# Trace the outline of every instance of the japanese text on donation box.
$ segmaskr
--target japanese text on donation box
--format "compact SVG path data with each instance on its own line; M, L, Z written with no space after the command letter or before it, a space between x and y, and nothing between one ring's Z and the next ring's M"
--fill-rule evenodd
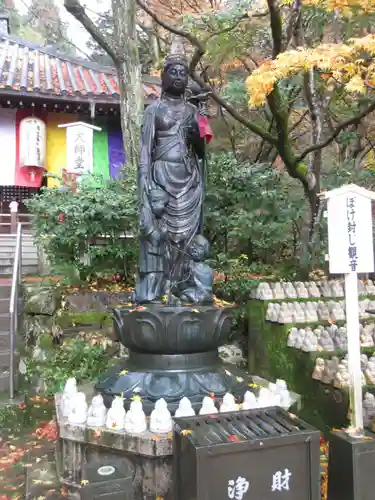
M372 224L371 200L365 197L349 193L344 195L328 199L327 207L328 209L328 231L329 261L330 273L335 274L347 274L352 272L361 273L368 273L374 271L373 237Z

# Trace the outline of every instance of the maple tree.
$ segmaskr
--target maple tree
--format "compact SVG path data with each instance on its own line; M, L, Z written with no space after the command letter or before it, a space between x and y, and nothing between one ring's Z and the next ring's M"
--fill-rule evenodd
M185 15L179 26L167 21L142 0L135 0L153 20L170 33L184 37L193 49L189 69L191 77L204 89L210 91L213 99L224 111L223 118L228 117L240 124L251 141L255 135L263 152L254 156L256 162L263 154L263 160L278 160L280 166L302 186L307 204L302 235L303 266L307 269L321 211L319 196L323 163L328 159L332 162L333 154L344 149L352 151L349 156L356 157L353 151L362 159L368 137L366 119L375 109L373 94L375 79L373 55L375 51L375 39L371 32L375 1L360 2L356 0L270 0L254 2L246 5L239 0L225 4L225 8Z

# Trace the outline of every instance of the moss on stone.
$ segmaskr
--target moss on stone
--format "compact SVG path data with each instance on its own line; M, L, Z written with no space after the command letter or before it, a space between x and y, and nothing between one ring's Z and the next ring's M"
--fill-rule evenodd
M96 312L91 311L87 312L64 312L59 316L56 317L56 323L63 328L67 328L76 326L103 325L108 325L112 324L112 314L107 312Z
M249 373L261 376L273 382L278 378L285 380L291 390L301 395L303 406L300 416L304 419L324 432L347 425L347 419L349 404L348 390L338 389L329 384L324 384L311 378L317 357L329 358L333 356L344 357L345 351L327 352L305 352L287 346L287 340L290 329L297 325L273 323L265 320L268 304L273 301L250 300L248 307L249 333L248 338L248 363ZM375 348L363 348L362 352L371 355ZM324 322L299 325L305 328L309 326L314 327L318 324L322 325ZM363 390L372 390L368 387Z

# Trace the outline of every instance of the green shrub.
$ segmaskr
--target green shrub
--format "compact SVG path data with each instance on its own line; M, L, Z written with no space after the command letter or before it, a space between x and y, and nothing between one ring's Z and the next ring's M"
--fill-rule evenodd
M82 280L98 278L108 275L118 274L131 283L133 279L138 255L136 234L137 212L136 184L132 175L124 181L105 181L94 176L86 176L79 185L79 192L74 192L67 186L56 188L43 188L41 193L26 203L33 216L33 228L38 242L52 266L58 271L75 274ZM124 234L136 236L132 238L120 238Z

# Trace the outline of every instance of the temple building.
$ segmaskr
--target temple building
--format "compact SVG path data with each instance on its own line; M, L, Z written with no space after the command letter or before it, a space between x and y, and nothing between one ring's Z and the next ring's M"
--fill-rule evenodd
M9 201L17 200L22 211L23 201L37 192L41 186L55 187L61 183L58 179L66 173L78 173L91 172L99 174L105 178L115 177L126 162L120 124L119 87L115 69L87 61L74 59L49 49L10 35L8 16L0 14L0 150L1 154L0 183L0 213L9 212ZM145 106L159 96L159 79L152 77L143 77Z

